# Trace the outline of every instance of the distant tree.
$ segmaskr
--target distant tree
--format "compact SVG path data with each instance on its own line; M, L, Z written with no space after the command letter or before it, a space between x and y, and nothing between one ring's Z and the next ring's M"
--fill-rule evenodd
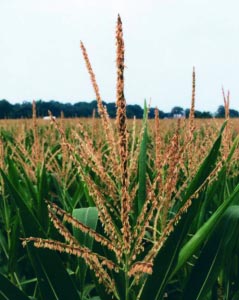
M115 118L116 116L116 105L113 101L113 103L109 103L106 105L108 113L111 118Z
M164 118L169 119L167 118L172 118L172 116L171 112L166 112L168 113L164 113Z
M202 112L198 110L195 110L194 116L196 117L194 118L212 118L212 114L210 112L206 111L202 111ZM190 113L190 109L188 108L186 109L185 110L185 117L188 118L189 118Z
M142 118L143 116L143 110L141 106L137 105L127 105L126 108L127 118L133 118L134 116L138 119Z
M149 109L148 118L151 119L155 118L155 108L151 108Z
M17 104L19 103L13 105L12 115L12 118L20 118L22 117L20 112L21 110L21 104Z
M184 109L182 107L176 106L172 108L171 113L172 117L177 116L181 116L179 115L183 116L184 114Z
M204 119L208 118L212 118L212 114L211 113L207 111L203 111L201 114L201 118L206 118Z
M44 102L44 101L40 99L36 101L37 116L39 117L48 116L48 112L49 108L47 102Z
M185 117L188 118L189 118L190 110L188 107L187 109L185 109L184 113L185 111Z
M224 118L225 116L225 109L223 105L220 105L217 110L215 114L215 117L218 118Z
M155 108L150 108L148 118L151 119L155 118ZM163 111L159 110L158 111L160 120L161 118L162 120L165 116L165 113Z
M64 117L68 118L70 117L74 117L75 111L73 105L70 103L66 103L63 105L61 105L61 110L64 114Z
M79 102L74 104L74 113L76 117L91 117L92 115L93 110L90 105L89 103L85 102Z
M13 109L14 115L13 113L13 118L31 118L32 116L32 103L24 100L22 104L14 104Z
M61 113L63 105L60 102L52 100L47 103L48 105L48 109L52 114L54 116L59 117Z
M224 106L220 105L222 106L219 106L215 115L215 117L220 118L224 118L225 116L225 110ZM231 118L235 118L239 117L239 113L238 111L233 109L229 109L229 114Z
M201 112L202 111L195 110L195 118L212 118L212 116L210 112L205 111Z
M238 118L239 116L239 112L238 111L233 109L229 109L229 114L231 118Z
M11 117L12 111L12 106L7 100L3 99L1 100L0 101L0 118L7 118Z
M89 102L82 101L74 104L68 103L62 103L58 101L53 100L49 101L44 101L40 99L36 101L37 115L39 117L47 116L49 110L54 116L59 117L62 111L66 118L71 117L91 117L94 109L96 112L96 117L99 117L97 110L98 105L96 100ZM18 103L11 105L7 100L3 99L0 102L0 119L7 118L32 118L32 102L24 101L20 104ZM188 108L184 110L182 107L174 106L170 112L166 113L159 110L159 118L169 118L179 116L184 116L184 115L188 118L190 111ZM133 118L134 116L138 119L141 119L143 116L143 108L139 105L136 104L134 105L131 104L126 106L126 110L127 118ZM115 118L116 114L116 109L115 102L107 103L103 101L103 105L107 108L108 113L111 118ZM211 118L212 116L211 112L203 111L203 112L196 110L195 113L195 118ZM225 117L225 111L224 106L219 106L217 111L215 114L216 117ZM149 108L148 118L150 119L155 117L155 108ZM230 109L230 117L239 117L239 112L233 109Z
M165 113L163 111L159 110L159 118L161 119L165 118Z
M198 110L195 110L194 115L195 118L202 118L202 112Z

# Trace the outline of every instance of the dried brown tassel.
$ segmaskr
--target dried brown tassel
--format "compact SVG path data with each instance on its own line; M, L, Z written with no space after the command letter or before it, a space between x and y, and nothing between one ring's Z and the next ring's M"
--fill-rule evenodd
M226 97L224 89L222 86L222 91L224 103L225 113L225 119L228 120L229 118L229 112L230 98L230 94L229 90Z
M191 105L189 117L189 123L190 133L192 134L195 128L194 122L195 108L195 99L196 83L196 78L195 67L193 67L192 80L192 92Z
M165 242L167 238L174 229L176 224L178 223L184 213L186 213L188 209L191 205L193 200L195 201L198 196L200 191L205 187L207 183L213 180L218 173L221 168L221 163L219 163L195 192L189 197L185 203L178 211L173 218L169 220L165 228L164 228L160 237L149 251L145 257L144 261L152 263L158 252L161 249Z
M128 156L127 151L127 138L126 115L126 103L124 95L124 45L122 27L122 23L119 15L118 17L117 28L116 32L117 50L117 57L116 61L117 65L117 89L116 102L117 110L116 121L118 129L119 137L119 150L121 161L121 172L122 186L126 186L127 178L127 160Z
M40 156L39 145L38 129L37 120L36 104L35 100L33 100L32 105L32 111L33 129L34 142L33 149L33 154L36 161L38 161L40 159L39 154Z
M50 219L54 226L58 231L70 245L77 246L78 246L78 242L77 240L69 231L56 216L51 210L48 210L49 216Z
M3 170L5 166L4 155L5 155L4 150L4 146L2 138L0 136L0 168Z
M224 103L225 113L225 118L227 121L227 125L225 131L225 133L223 141L223 146L224 150L223 153L223 157L224 159L228 156L231 143L231 138L230 134L231 130L230 117L230 109L229 111L230 103L230 94L229 90L226 97L224 90L224 89L222 86L222 91Z
M107 247L111 250L117 253L117 251L114 246L108 239L96 232L96 231L85 225L73 217L68 213L53 203L47 202L48 204L48 208L51 212L51 210L58 215L64 218L63 219L63 220L71 224L73 227L78 229L85 233L89 234L89 236L93 237L96 241Z
M160 151L161 149L161 142L162 144L161 137L159 131L159 113L158 108L155 108L155 158L156 170L160 171L162 159Z
M135 147L136 137L136 118L134 115L132 130L132 141L130 153L130 163L134 158ZM130 173L127 175L130 176Z
M98 112L102 120L104 130L106 135L108 147L112 150L112 155L108 158L110 158L115 168L115 175L118 176L119 174L119 169L117 168L118 164L118 157L116 148L116 144L114 136L114 132L106 109L103 105L102 98L101 98L98 85L96 81L96 78L91 65L86 49L83 43L81 41L80 45L86 65L95 93L97 102Z
M61 252L62 253L68 253L68 254L83 258L90 269L94 270L95 274L99 281L99 282L104 284L108 292L115 293L115 285L114 281L110 278L109 274L105 271L100 262L99 259L98 255L87 248L83 246L72 244L74 245L69 245L58 241L46 239L30 237L28 238L21 239L23 246L26 246L28 242L33 242L34 246L38 248L44 248ZM111 269L115 267L114 263L106 259L103 259L103 265L105 265ZM116 265L116 272L118 272L118 268Z
M134 276L136 274L141 274L143 273L150 274L151 276L152 272L152 267L153 267L152 263L143 262L142 260L142 262L138 262L134 263L128 273L129 276Z
M96 116L96 109L94 108L92 112L92 140L96 139L95 138L96 133L97 131Z
M137 255L144 250L143 241L143 239L145 236L146 231L149 226L151 219L152 221L154 211L157 207L158 202L157 201L153 194L153 191L149 191L149 194L147 200L144 205L142 209L141 213L138 218L137 223L134 229L134 239L135 237L134 243L134 247L131 256L130 260L131 262L135 260ZM150 203L151 205L152 206L148 207Z
M121 168L121 186L122 184L121 193L121 213L122 229L124 245L124 248L128 253L130 249L130 230L129 215L131 208L130 199L127 195L128 181L128 176L127 163L128 159L127 138L126 115L126 103L124 95L124 42L123 37L122 24L120 16L118 15L117 25L116 30L116 37L117 55L116 59L117 71L117 87L116 102L117 110L116 121L118 130L119 138L119 149Z

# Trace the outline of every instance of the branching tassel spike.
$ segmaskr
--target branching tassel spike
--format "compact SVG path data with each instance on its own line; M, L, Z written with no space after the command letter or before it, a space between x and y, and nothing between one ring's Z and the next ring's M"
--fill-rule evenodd
M194 122L195 106L195 100L196 84L196 78L195 67L193 67L192 80L192 92L191 105L189 118L190 126L190 132L192 133L194 130Z
M128 157L127 144L127 139L126 116L126 103L124 95L124 42L123 37L122 24L120 16L118 15L117 25L116 32L116 40L117 54L116 58L117 72L117 92L116 97L117 115L116 119L119 136L119 149L121 169L121 182L122 186L121 195L121 212L122 230L125 250L129 252L130 244L130 233L129 214L131 207L129 202L129 198L127 192L128 181L127 164Z

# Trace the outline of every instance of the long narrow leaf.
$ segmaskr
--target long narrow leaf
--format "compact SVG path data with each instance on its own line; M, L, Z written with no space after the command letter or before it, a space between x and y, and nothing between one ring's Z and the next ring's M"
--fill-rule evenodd
M30 300L30 298L18 288L14 285L4 276L0 273L0 298L7 300Z
M230 206L224 214L222 219L220 223L216 226L211 236L208 240L201 252L195 266L193 267L190 278L184 290L183 299L192 300L204 300L212 288L218 276L220 271L224 265L228 264L228 258L232 259L234 249L237 242L237 238L239 229L239 206Z
M144 204L147 195L146 192L146 176L147 156L147 143L148 139L147 126L147 106L145 101L144 108L144 117L143 122L144 130L142 140L140 147L139 162L139 176L138 183L139 181L138 196L138 200L137 207L138 215L139 215Z
M233 193L230 196L216 211L206 223L202 226L182 249L180 252L177 265L174 271L175 274L198 249L209 235L212 231L212 230L216 225L219 221L225 211L233 202L238 195L239 191L239 184L238 184L235 189Z
M87 207L89 208L84 208L74 209L72 214L74 218L75 218L82 223L92 229L96 230L98 218L98 211L96 207ZM85 246L90 249L92 249L93 243L93 238L77 229L73 228L73 232L75 237L76 237L80 244ZM80 270L79 268L79 273L82 291L84 289L86 274L88 268L83 259L79 259L78 258Z

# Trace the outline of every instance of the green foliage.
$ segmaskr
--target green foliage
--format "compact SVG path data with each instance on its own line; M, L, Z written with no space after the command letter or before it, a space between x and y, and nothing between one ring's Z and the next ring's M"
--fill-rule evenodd
M147 117L147 112L148 110L147 105L145 100L144 109L143 130L143 136L140 147L138 173L139 171L138 178L139 186L138 190L138 194L137 211L137 215L139 215L146 200L146 178L147 158L147 148L148 138Z
M50 299L105 299L109 297L102 284L99 284L98 279L82 258L77 258L44 249L37 249L30 245L23 249L20 238L31 236L45 238L53 238L62 242L62 238L49 220L46 200L57 203L82 223L104 236L102 225L98 218L98 209L92 206L94 201L89 193L90 187L83 183L82 178L76 174L78 165L82 158L77 154L77 160L69 162L69 167L62 178L58 174L46 169L45 163L38 164L32 169L27 170L22 164L21 160L5 158L6 168L1 170L2 181L1 188L1 217L0 245L1 249L0 290L5 299L15 300L13 295L17 295L18 299ZM128 283L125 279L126 274L123 268L118 273L110 272L110 276L115 280L116 299L149 300L161 300L167 295L169 299L202 299L214 300L216 294L222 291L228 299L236 299L238 292L238 248L236 236L238 229L238 200L239 186L235 177L226 175L234 167L231 162L238 147L239 138L235 139L226 159L222 163L222 167L213 181L208 181L217 164L221 159L221 147L224 124L213 146L195 174L181 193L181 201L175 204L170 211L171 219L190 198L192 203L179 220L154 259L152 275L146 274L139 279L139 285L135 284L134 277L128 277ZM139 143L138 174L134 179L140 185L134 200L137 204L137 209L130 220L134 224L141 212L147 196L147 188L149 180L153 180L155 171L150 167L148 158L152 150L145 106L144 128L142 138ZM117 258L113 253L97 242L88 234L66 225L81 245L117 263ZM56 156L60 148L55 146L50 150L56 170L63 168L62 156ZM141 256L145 255L150 248L152 237L149 227L144 236L145 251ZM91 173L97 186L103 183L88 166L87 173ZM120 224L116 216L114 223L120 229ZM13 136L9 135L10 145L14 144ZM232 259L232 264L226 263L229 254ZM5 142L8 142L8 134L4 133ZM34 139L29 148L29 152L34 144ZM193 283L197 277L197 286ZM178 181L183 184L183 177ZM162 230L158 224L157 230ZM107 201L111 201L109 196Z
M47 210L45 201L46 193L49 189L43 184L47 182L43 178L47 176L45 172L44 165L41 169L42 171L38 173L37 182L36 184L33 183L24 171L25 170L18 171L13 163L9 161L8 175L1 171L3 180L8 196L8 201L12 202L19 219L20 233L21 234L13 237L19 242L19 237L33 236L46 237L51 229L49 223ZM64 266L62 261L57 253L49 251L37 250L35 247L28 245L25 260L30 261L31 271L32 276L27 279L30 283L32 278L37 277L36 289L32 291L37 299L47 299L51 300L66 299L68 296L71 299L79 299L79 295L75 286L70 276ZM16 251L13 255L17 255ZM23 280L25 276L23 273Z
M206 296L210 293L218 278L224 295L224 299L232 299L238 292L238 268L237 264L239 252L238 241L235 237L237 235L239 228L239 206L230 206L225 212L222 218L212 232L208 239L204 239L206 241L192 270L184 289L183 299L187 298L189 300L201 300L206 299Z
M98 212L96 207L87 207L89 208L84 208L74 209L72 214L77 220L81 222L85 225L95 230L97 226L98 218ZM82 258L78 259L77 273L80 282L81 292L86 294L87 286L88 283L86 282L87 278L86 278L88 267ZM93 245L93 238L77 229L73 228L73 233L75 237L76 237L80 244L92 249Z
M4 276L0 273L0 287L1 285L0 292L0 299L3 300L16 300L14 299L23 300L30 300L30 298L23 292L19 289L13 284Z

